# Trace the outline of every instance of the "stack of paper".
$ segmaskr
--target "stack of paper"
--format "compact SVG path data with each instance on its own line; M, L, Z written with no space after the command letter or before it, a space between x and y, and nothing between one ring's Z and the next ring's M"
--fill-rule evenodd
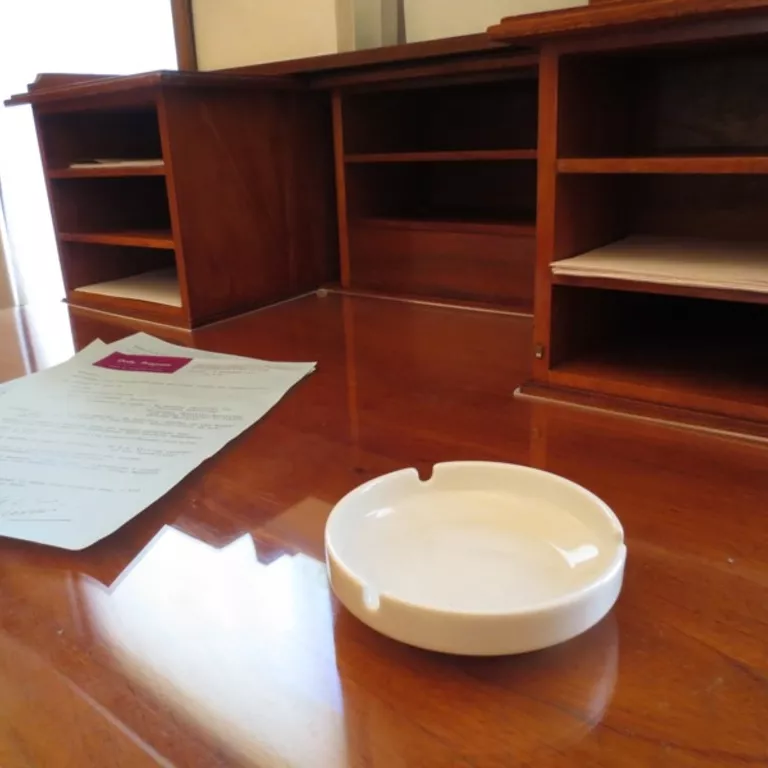
M704 240L634 236L594 250L582 255L555 262L551 266L554 275L562 275L638 281L695 287L729 289L768 293L768 244L721 242Z
M139 334L111 345L96 341L65 364L0 386L0 535L76 550L83 549L117 530L175 486L182 478L268 412L298 382L316 368L313 363L274 363L190 349Z

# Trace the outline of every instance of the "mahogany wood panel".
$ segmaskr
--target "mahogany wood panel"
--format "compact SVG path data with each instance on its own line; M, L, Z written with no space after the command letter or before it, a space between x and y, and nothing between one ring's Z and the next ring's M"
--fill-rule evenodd
M673 22L691 23L721 18L745 18L768 11L768 2L764 0L664 0L635 0L626 2L608 3L505 18L500 23L489 28L488 33L493 40L514 42L534 38L591 33L596 37L614 30L621 31L630 28L668 25Z
M572 158L558 160L557 168L560 173L637 174L768 174L768 157L656 157L652 158Z
M635 293L557 286L553 302L561 316L553 320L553 356L550 383L561 386L756 421L768 421L768 357L758 340L768 331L768 317L762 305L641 293ZM560 331L558 347L554 345L555 325Z
M433 61L427 60L416 63L393 66L343 70L311 75L307 81L310 88L317 89L339 88L351 91L405 89L436 85L442 86L528 78L538 65L538 55L508 48L502 53L489 53Z
M171 7L178 66L180 70L198 70L192 0L171 0Z
M536 149L511 149L509 150L466 150L444 151L402 152L368 153L355 153L346 155L345 159L347 163L438 162L453 162L507 160L536 160Z
M346 150L345 131L346 125L343 99L339 92L334 91L332 95L332 110L335 182L337 205L337 215L340 261L340 279L342 287L348 287L350 283L349 237L348 212L349 203L347 193L346 169L344 160Z
M65 178L130 175L153 175L164 172L161 167L108 169L92 168L68 169L71 163L103 158L134 159L162 159L157 113L155 104L140 107L124 107L110 111L102 111L94 108L38 115L38 129L40 141L45 153L51 176Z
M156 176L123 178L65 179L54 179L49 183L52 207L55 212L57 231L75 233L99 232L117 230L170 230L170 217L165 178Z
M534 70L524 79L466 85L451 85L369 93L352 93L344 95L346 154L370 154L455 151L512 150L531 150L536 148L536 101L537 83Z
M181 264L180 276L186 281L192 322L196 325L227 315L231 315L317 287L337 274L330 104L322 96L306 93L298 100L295 93L269 89L201 91L171 89L164 94L161 115L174 233Z
M536 250L534 276L534 354L532 369L534 379L547 382L550 357L551 316L551 277L550 264L555 258L557 224L556 213L556 169L560 88L560 62L556 52L546 47L542 51L540 66L538 100L538 143L536 221Z
M623 188L618 190L614 199L623 212L625 233L639 233L673 237L701 237L719 240L754 241L768 241L768 221L765 216L765 202L768 197L768 175L645 175L624 178ZM608 179L612 178L600 176L591 178Z
M502 315L333 296L306 298L192 333L191 345L276 360L318 360L318 369L260 422L121 531L85 552L74 553L0 540L0 666L5 728L0 730L0 760L5 768L166 764L201 768L214 765L355 768L390 766L502 768L525 763L546 768L722 768L765 763L768 718L765 584L768 579L768 531L759 521L768 503L767 446L603 414L511 399L511 390L530 374L530 320ZM322 554L322 529L332 505L355 485L384 472L413 465L426 474L437 461L469 458L530 463L583 484L610 504L624 525L629 553L623 590L615 610L591 632L560 647L516 658L470 659L421 652L380 637L349 616L329 594ZM7 354L22 339L41 361L60 355L68 316L61 306L48 329L39 308L8 324L0 313L0 378L24 372ZM73 316L79 343L131 333L123 324Z
M709 433L724 438L760 442L768 440L768 427L764 424L749 420L745 420L693 410L685 407L679 408L646 401L588 391L537 383L532 380L521 385L515 392L515 396L532 403L558 404L595 414L606 413L632 420L639 419L648 423L665 424L676 424L679 428Z
M752 374L742 383L738 381L725 383L720 386L710 378L711 364L703 367L700 356L696 361L699 365L677 372L668 359L659 360L653 353L643 357L625 356L618 345L614 351L585 357L565 364L551 371L550 382L554 385L584 392L589 392L663 405L736 419L753 421L757 426L768 421L768 400L765 395L765 375L761 375L762 381L755 383Z
M158 94L158 89L163 87L186 88L242 88L249 89L263 87L290 90L303 88L301 84L289 78L239 74L235 73L157 71L134 75L122 76L86 77L81 81L73 83L67 79L49 88L34 88L28 92L12 96L4 103L8 106L31 103L41 107L52 106L57 102L66 103L86 97L99 96L103 103L111 97L125 97L125 91L133 91L138 99L150 104Z
M117 177L116 178L135 176L164 176L166 172L165 165L157 165L142 167L106 167L95 165L91 167L69 168L55 168L48 171L48 177L56 179Z
M488 234L535 237L536 231L535 223L531 221L512 221L490 218L486 220L478 219L458 220L454 218L441 219L437 217L421 219L374 217L361 217L357 220L363 224L369 223L380 228L391 228L399 230L408 229Z
M68 242L78 242L111 245L122 245L151 248L166 249L174 249L174 242L170 229L144 230L132 229L123 231L91 232L79 233L59 232L59 239Z
M52 87L59 87L89 81L99 80L115 76L106 75L69 73L51 73L47 72L37 74L34 81L28 85L28 91L41 90L46 90Z
M399 228L395 225L377 226L375 220L358 220L350 226L351 287L372 288L438 297L494 301L530 311L532 303L535 240L531 237L520 237L452 231L449 224L442 231L419 229L417 224Z
M152 270L160 269L174 265L174 254L164 249L155 249L114 245L103 245L69 241L65 239L61 244L61 261L65 287L70 290L91 284L113 280Z
M560 285L591 288L602 288L612 290L675 296L686 296L690 297L762 304L768 304L768 293L752 290L742 290L684 285L676 285L636 280L553 274L551 279L554 285Z
M517 223L532 224L536 218L536 163L531 161L492 162L347 164L346 177L350 217L403 218L440 221Z
M560 157L579 159L564 161L561 170L573 172L757 173L766 171L768 111L764 96L768 86L768 56L747 42L729 49L719 45L653 53L648 50L637 50L632 56L609 54L563 56L561 131ZM588 158L596 158L593 166L588 163Z

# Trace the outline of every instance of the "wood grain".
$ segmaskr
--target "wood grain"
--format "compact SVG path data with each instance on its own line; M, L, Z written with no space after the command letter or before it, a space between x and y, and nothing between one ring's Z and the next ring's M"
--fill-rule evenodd
M261 86L289 90L302 89L302 84L289 78L231 73L158 71L133 75L96 77L81 79L74 83L66 80L48 88L38 88L11 97L4 102L6 106L12 106L31 103L43 107L56 102L65 102L80 98L98 96L106 101L111 97L124 97L125 91L133 91L138 102L151 103L157 98L159 88L165 87L184 88L257 88Z
M445 151L403 152L371 153L346 154L345 163L381 163L404 162L458 162L506 160L536 160L536 149L510 149L506 150L467 150Z
M479 83L494 80L511 80L529 77L538 65L538 54L521 52L516 49L502 48L501 50L472 55L446 57L435 60L425 59L396 65L348 68L335 71L313 73L307 76L308 86L314 89L384 90L413 88L420 88L426 85L441 85ZM441 42L450 43L450 38Z
M477 82L470 85L451 85L445 82L429 85L429 81L422 81L422 87L380 91L356 91L344 95L346 148L348 154L417 153L500 150L533 150L536 146L536 71L526 71L524 78L506 81Z
M513 42L527 39L584 33L605 33L613 28L623 30L633 27L646 27L654 24L661 25L676 22L690 23L721 17L738 18L768 10L768 2L764 0L708 0L704 3L699 0L636 0L632 2L604 3L567 9L505 18L500 23L489 28L488 33L492 40Z
M558 160L557 169L560 173L604 174L768 174L768 157L656 157L652 158L572 158Z
M192 0L171 0L171 8L178 66L180 70L193 71L198 69Z
M391 221L380 227L375 219L355 221L350 228L351 287L370 288L436 297L479 300L514 306L522 311L530 311L532 303L535 240L531 237L512 236L493 233L469 232L461 227L454 231L448 222L440 230L409 225L399 227Z
M509 393L530 374L531 320L506 315L332 296L299 300L189 334L195 347L278 360L318 360L318 370L261 421L120 532L81 554L0 540L0 670L6 727L0 730L0 761L5 768L70 765L293 766L297 768L389 766L504 768L521 763L549 768L648 768L717 768L764 764L766 723L768 533L758 521L768 502L766 446L659 424L512 399ZM323 559L323 526L333 504L357 484L385 472L413 465L425 473L437 462L459 457L529 463L585 485L611 505L624 525L629 553L623 590L615 611L591 632L560 647L518 658L466 659L421 652L380 637L349 616L329 594ZM25 339L41 360L54 359L70 317L59 305L46 320L39 307L24 310L24 321L0 322L0 378L23 373L7 355ZM121 320L71 317L80 344L130 334Z
M700 286L676 285L627 279L604 278L592 276L562 275L552 275L552 281L553 285L560 285L591 288L602 288L612 290L675 296L684 296L698 298L764 304L768 304L768 294L764 292L723 288L713 288Z
M330 109L326 100L312 93L297 101L295 92L263 89L254 92L217 90L205 93L186 90L170 90L164 98L163 129L167 134L166 161L177 252L183 264L192 321L195 326L313 289L337 275L333 188L333 171Z
M48 177L55 179L96 178L117 178L137 176L164 176L166 172L164 165L159 165L144 167L101 167L96 165L92 167L66 168L55 168L48 171Z
M550 361L551 315L551 275L550 264L556 257L557 214L556 209L556 164L558 141L558 122L560 91L560 61L556 51L545 47L541 54L538 106L537 216L535 277L534 288L534 357L532 365L533 375L537 381L547 382Z
M111 245L122 245L151 248L166 249L174 249L175 245L170 229L165 230L161 229L153 230L132 229L123 231L91 232L59 232L59 239L66 242L78 242Z
M337 91L333 91L332 99L333 133L334 151L335 183L337 206L337 217L339 237L340 267L340 278L342 287L349 287L351 280L350 262L349 227L347 185L345 161L346 145L346 125L343 96Z

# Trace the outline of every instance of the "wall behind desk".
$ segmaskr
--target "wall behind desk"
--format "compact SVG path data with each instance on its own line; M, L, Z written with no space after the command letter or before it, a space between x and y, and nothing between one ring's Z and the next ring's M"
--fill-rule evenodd
M354 0L193 0L192 6L198 65L201 70L221 69L338 52L354 49Z
M571 7L588 5L589 0L404 0L405 26L407 42L416 42L483 32L490 26L496 24L504 17L556 10Z
M589 4L589 0L192 0L198 63L202 70L221 69L393 44L400 42L414 42L483 32L503 17Z

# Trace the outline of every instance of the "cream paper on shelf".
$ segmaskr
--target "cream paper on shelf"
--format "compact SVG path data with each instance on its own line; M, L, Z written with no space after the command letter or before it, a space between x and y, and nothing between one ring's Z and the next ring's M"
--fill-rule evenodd
M0 535L75 550L83 549L108 536L169 491L190 472L267 413L297 383L316 368L313 363L275 363L190 349L139 334L113 344L94 343L63 365L8 383L0 388Z
M710 241L705 239L631 236L581 255L553 262L551 268L554 275L632 280L670 285L750 291L768 293L768 243Z

